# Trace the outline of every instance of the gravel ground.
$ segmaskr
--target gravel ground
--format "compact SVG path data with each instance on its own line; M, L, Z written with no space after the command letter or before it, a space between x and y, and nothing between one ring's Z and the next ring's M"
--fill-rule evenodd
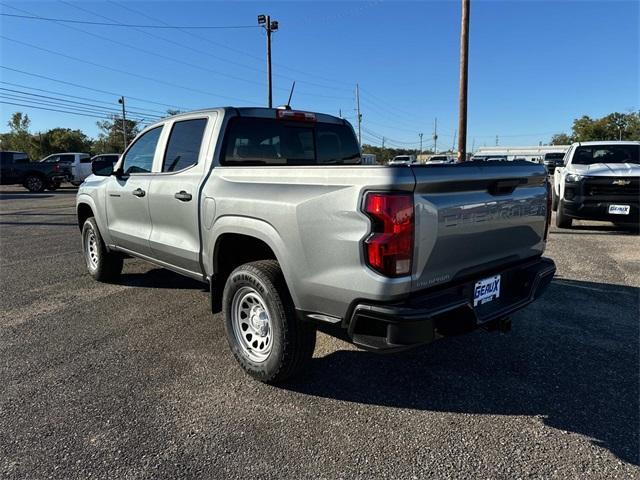
M321 334L308 376L283 387L262 386L243 374L229 353L220 317L209 314L207 293L203 285L137 260L128 260L120 284L96 284L85 271L73 206L75 190L65 189L54 193L30 194L17 187L1 187L0 192L0 478L174 478L178 477L273 478L639 478L639 360L640 238L603 223L578 222L575 230L551 230L548 253L557 263L558 275L542 299L515 316L511 334L480 332L440 341L409 353L385 357L359 351L340 340Z

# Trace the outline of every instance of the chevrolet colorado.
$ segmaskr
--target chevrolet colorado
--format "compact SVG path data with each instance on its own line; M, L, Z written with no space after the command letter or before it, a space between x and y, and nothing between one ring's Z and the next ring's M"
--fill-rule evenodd
M557 166L554 172L552 208L556 213L556 225L560 228L570 228L574 219L585 219L609 221L622 225L637 228L640 222L640 142L626 141L598 141L572 144L564 158L564 166Z
M550 213L547 176L543 166L527 162L381 166L361 165L361 153L351 125L343 119L323 114L279 109L227 107L180 114L151 125L138 135L116 164L94 160L93 174L78 188L77 215L87 269L97 281L110 281L121 273L124 255L138 257L209 284L212 312L222 311L229 347L244 370L262 382L279 382L300 371L312 355L319 324L346 334L357 346L374 351L397 351L483 326L489 329L508 326L508 316L536 299L555 275L555 263L543 257Z

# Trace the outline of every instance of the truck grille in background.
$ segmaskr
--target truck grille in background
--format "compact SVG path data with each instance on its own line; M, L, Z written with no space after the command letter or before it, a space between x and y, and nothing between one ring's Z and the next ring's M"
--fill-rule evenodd
M591 178L587 178L584 183L584 192L585 196L629 196L638 197L640 194L640 178L636 177L595 177ZM627 185L614 184L615 181L631 181Z

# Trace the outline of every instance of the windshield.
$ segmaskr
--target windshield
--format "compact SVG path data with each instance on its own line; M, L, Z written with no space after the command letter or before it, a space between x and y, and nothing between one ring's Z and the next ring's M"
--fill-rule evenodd
M589 165L599 163L606 163L610 164L617 163L639 163L639 159L640 145L617 145L613 144L610 145L578 146L572 159L573 164Z
M563 159L564 155L564 153L549 153L545 155L545 160L559 160Z
M308 122L299 122L251 117L239 117L231 120L226 134L223 158L220 162L224 165L306 165L329 164L360 164L360 151L353 131L349 125Z

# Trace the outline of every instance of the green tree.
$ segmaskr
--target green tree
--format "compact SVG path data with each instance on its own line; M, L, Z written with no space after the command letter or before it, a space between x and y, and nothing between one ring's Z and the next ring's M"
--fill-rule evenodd
M123 124L122 117L114 115L111 119L97 122L97 125L100 131L98 137L93 146L93 153L122 153L124 148L123 129ZM139 132L139 122L133 120L127 119L125 123L127 141L127 145L132 141Z
M58 153L63 152L87 152L91 151L93 142L80 130L74 130L67 128L54 128L40 135L38 139L44 154Z
M29 131L29 128L31 123L29 117L21 112L14 112L7 124L10 131L2 135L1 140L1 146L3 150L13 150L25 152L33 159L37 158L39 153L33 138Z
M552 136L550 144L553 145L569 145L569 144L573 143L573 138L565 133L559 133Z
M626 113L614 112L600 118L592 118L586 115L574 120L572 128L572 134L569 138L573 141L621 140L640 140L640 111ZM555 139L565 134L556 134L552 139L551 143L554 143Z

